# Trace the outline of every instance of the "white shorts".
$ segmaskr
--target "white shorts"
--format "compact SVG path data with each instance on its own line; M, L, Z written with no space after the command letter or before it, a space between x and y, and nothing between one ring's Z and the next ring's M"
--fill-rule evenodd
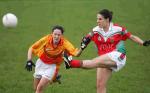
M123 68L125 66L126 62L126 55L123 54L117 51L113 51L113 52L108 53L108 55L111 59L112 60L115 62L116 62L117 66L117 68L112 67L111 69L116 72Z
M56 73L56 64L45 64L42 60L38 59L36 62L35 73L32 75L36 78L40 78L39 79L43 77L48 78L46 79L52 80Z

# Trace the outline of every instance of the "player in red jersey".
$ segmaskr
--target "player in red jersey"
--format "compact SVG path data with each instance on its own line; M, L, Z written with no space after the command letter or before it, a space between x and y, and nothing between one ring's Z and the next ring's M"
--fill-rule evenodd
M65 52L64 57L64 59L67 64L68 62L68 68L97 68L97 93L106 93L106 90L107 82L111 76L112 75L112 71L118 71L125 66L126 60L126 53L124 43L125 40L129 39L139 44L139 45L146 46L150 45L150 40L148 41L144 41L142 40L138 37L128 32L127 31L125 28L115 24L111 22L112 18L112 12L106 9L104 9L97 13L97 22L98 26L94 27L92 31L87 36L82 39L81 45L82 49L85 49L88 44L91 40L96 44L99 56L90 60L76 60L68 59L68 56Z

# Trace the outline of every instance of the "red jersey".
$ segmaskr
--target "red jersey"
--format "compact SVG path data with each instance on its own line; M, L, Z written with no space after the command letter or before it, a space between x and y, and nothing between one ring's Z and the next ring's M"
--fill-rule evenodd
M108 53L112 51L117 50L120 52L126 53L125 52L125 50L123 41L124 41L128 38L129 38L131 34L129 32L128 33L126 29L120 26L116 25L112 23L110 23L109 31L105 32L102 27L101 29L99 26L94 27L92 32L93 32L92 40L93 40L96 45L98 50L98 54L100 55Z

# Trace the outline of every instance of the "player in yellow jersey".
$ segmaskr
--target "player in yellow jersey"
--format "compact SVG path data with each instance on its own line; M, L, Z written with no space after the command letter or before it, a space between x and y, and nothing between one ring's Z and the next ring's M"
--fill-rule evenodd
M73 46L68 40L63 37L64 30L62 26L57 26L59 25L52 27L52 33L45 36L36 42L29 48L27 58L26 68L28 71L32 71L32 67L35 66L35 72L33 76L34 76L34 87L35 93L43 93L43 89L50 83L51 83L55 80L59 70L60 66L63 61L62 57L62 53L65 51L67 51L70 55L75 56L79 56L81 54L82 50L81 48L78 49ZM32 58L33 54L37 56L38 56L38 60L36 61L36 65L32 62Z

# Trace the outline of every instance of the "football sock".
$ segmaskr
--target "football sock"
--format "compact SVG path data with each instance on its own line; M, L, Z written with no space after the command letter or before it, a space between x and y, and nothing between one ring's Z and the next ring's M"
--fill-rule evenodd
M82 65L82 61L78 60L72 60L70 63L71 68L80 68Z

